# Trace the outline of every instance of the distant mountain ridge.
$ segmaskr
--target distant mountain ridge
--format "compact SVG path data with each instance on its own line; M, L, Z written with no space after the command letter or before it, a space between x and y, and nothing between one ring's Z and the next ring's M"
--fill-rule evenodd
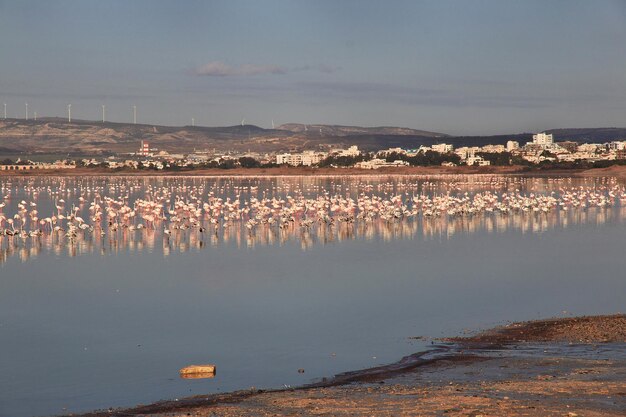
M608 127L610 128L569 128L551 129L545 132L553 134L556 140L569 140L577 142L596 142L603 143L618 140L622 140L626 141L626 128Z
M312 125L293 123L284 124L275 129L266 129L253 125L239 125L220 127L190 126L169 126L76 120L69 123L65 118L40 118L36 121L19 119L0 120L0 153L5 154L27 154L36 153L96 155L101 154L129 153L137 151L142 140L149 142L151 148L172 153L188 153L196 151L221 151L269 153L310 149L323 150L354 145L367 152L395 147L414 149L439 143L452 143L455 147L466 146L482 146L488 144L505 144L509 140L515 140L523 144L532 139L532 133L486 136L451 136L436 132L398 127L366 127L316 124ZM626 140L626 128L585 128L579 129L551 129L547 133L553 133L557 142L566 140L601 143L617 140Z
M350 126L340 125L312 124L288 123L280 125L277 129L282 130L287 130L296 133L302 133L311 132L311 134L319 134L320 130L322 134L336 136L367 135L406 135L428 137L447 137L448 135L440 133L401 127L386 126L372 127Z

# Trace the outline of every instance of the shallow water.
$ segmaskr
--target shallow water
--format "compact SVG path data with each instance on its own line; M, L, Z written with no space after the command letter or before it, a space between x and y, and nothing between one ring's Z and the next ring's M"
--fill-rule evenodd
M110 230L104 218L101 232L83 232L71 239L51 233L29 239L0 236L0 416L48 415L151 402L155 400L245 388L303 384L339 372L388 363L426 347L427 342L412 340L410 336L447 336L512 320L523 320L556 315L613 313L622 309L625 291L623 247L626 217L619 198L606 206L535 213L426 217L421 215L388 221L359 222L302 228L297 223L283 229L259 225L247 230L243 219L227 227L171 231L171 236L163 236L164 224L138 231ZM127 195L130 205L136 198L155 197L168 190L171 201L191 195L208 202L209 194L248 202L252 198L298 196L313 198L326 193L357 198L360 193L390 198L394 195L465 195L484 191L550 195L581 187L603 193L624 185L613 179L478 177L267 178L263 179L64 178L2 179L1 195L8 196L3 212L13 215L21 201L36 201L40 219L51 214L62 198L68 211L74 203L85 220L89 215L89 201L97 194L113 197ZM177 370L192 363L216 363L218 373L214 379L183 380Z

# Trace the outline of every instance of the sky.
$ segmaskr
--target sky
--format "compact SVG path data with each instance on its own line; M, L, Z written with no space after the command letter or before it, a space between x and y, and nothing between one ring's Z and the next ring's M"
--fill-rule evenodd
M224 126L245 123L268 127L290 122L377 126L400 126L458 135L481 135L539 131L554 128L626 126L626 0L431 0L353 0L266 0L184 1L112 0L102 1L0 0L0 103L7 103L8 117L24 117L26 102L31 116L67 116L67 104L72 104L72 118L99 120L105 104L107 121L132 122L132 106L136 104L138 123L167 125L187 125Z

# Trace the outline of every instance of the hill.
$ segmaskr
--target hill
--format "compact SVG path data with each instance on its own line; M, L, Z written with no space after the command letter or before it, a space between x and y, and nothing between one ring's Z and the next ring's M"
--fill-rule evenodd
M276 144L272 147L272 142L284 139L289 142L290 131L267 130L253 125L218 127L168 126L73 120L70 124L66 120L54 118L41 118L37 121L31 120L27 121L15 119L0 120L0 147L19 152L52 153L56 152L90 154L134 152L138 149L142 140L149 142L151 147L170 152L191 152L195 149L199 150L212 149L231 149L236 150L251 148L266 148L271 149L283 146Z
M308 149L324 149L352 145L358 145L369 151L387 146L410 146L414 144L427 143L433 139L447 137L442 134L405 128L383 127L376 128L347 126L313 125L291 124L283 125L276 129L266 129L253 125L240 125L221 127L183 126L167 126L74 120L70 123L61 118L40 118L36 121L17 119L0 120L0 148L4 148L5 152L39 153L101 154L134 152L139 148L141 140L148 141L151 147L169 152L184 153L200 150L271 152ZM357 135L364 132L368 134Z
M100 155L134 152L139 149L141 140L150 142L151 148L176 153L210 150L244 152L248 151L261 152L298 151L306 149L328 149L356 145L363 150L370 151L393 147L416 148L422 145L429 146L436 143L451 143L457 146L480 146L488 144L504 144L509 140L516 140L522 144L532 139L530 133L490 136L450 136L440 133L397 127L369 127L326 125L307 125L292 123L282 125L275 129L266 129L253 125L240 125L220 127L186 126L168 126L75 120L70 123L61 118L40 118L36 120L10 119L0 121L0 149L2 154L65 154ZM595 128L591 129L558 129L550 130L558 141L569 140L580 142L604 142L626 139L626 128Z
M552 129L547 131L547 133L552 133L555 139L560 141L567 140L583 143L585 142L592 143L603 143L618 140L626 141L626 128L620 128L613 127L609 128L585 128L563 129Z
M393 135L408 136L431 137L446 137L449 136L441 133L412 129L408 128L384 126L380 127L370 127L348 126L336 125L314 124L309 125L294 123L280 125L277 129L281 130L285 130L296 133L301 133L320 134L328 136L338 136L371 135L379 135L388 136Z

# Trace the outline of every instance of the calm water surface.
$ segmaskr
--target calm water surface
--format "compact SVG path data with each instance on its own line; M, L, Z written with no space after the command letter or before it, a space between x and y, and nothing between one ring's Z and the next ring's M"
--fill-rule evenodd
M468 216L413 217L365 224L358 222L305 229L296 224L283 229L259 225L248 229L243 220L220 230L174 230L164 237L162 224L149 231L108 230L105 218L102 233L88 230L71 240L52 234L29 238L0 237L0 415L13 417L67 413L253 387L277 387L301 384L342 372L391 362L427 347L409 336L443 336L513 320L566 315L613 313L624 309L624 270L625 214L619 197L605 207L504 215L495 213ZM566 189L583 188L605 193L624 186L615 179L421 178L164 179L153 178L77 179L3 179L0 194L7 196L3 213L13 216L21 202L36 202L40 219L53 213L62 198L68 212L74 202L83 218L89 218L88 202L97 195L128 196L129 201L170 190L170 204L191 194L206 202L211 196L243 200L301 195L309 199L327 193L356 198L362 193L388 199L395 195L462 195L486 191L559 196ZM193 363L216 363L218 371L214 379L188 380L179 378L178 369Z

